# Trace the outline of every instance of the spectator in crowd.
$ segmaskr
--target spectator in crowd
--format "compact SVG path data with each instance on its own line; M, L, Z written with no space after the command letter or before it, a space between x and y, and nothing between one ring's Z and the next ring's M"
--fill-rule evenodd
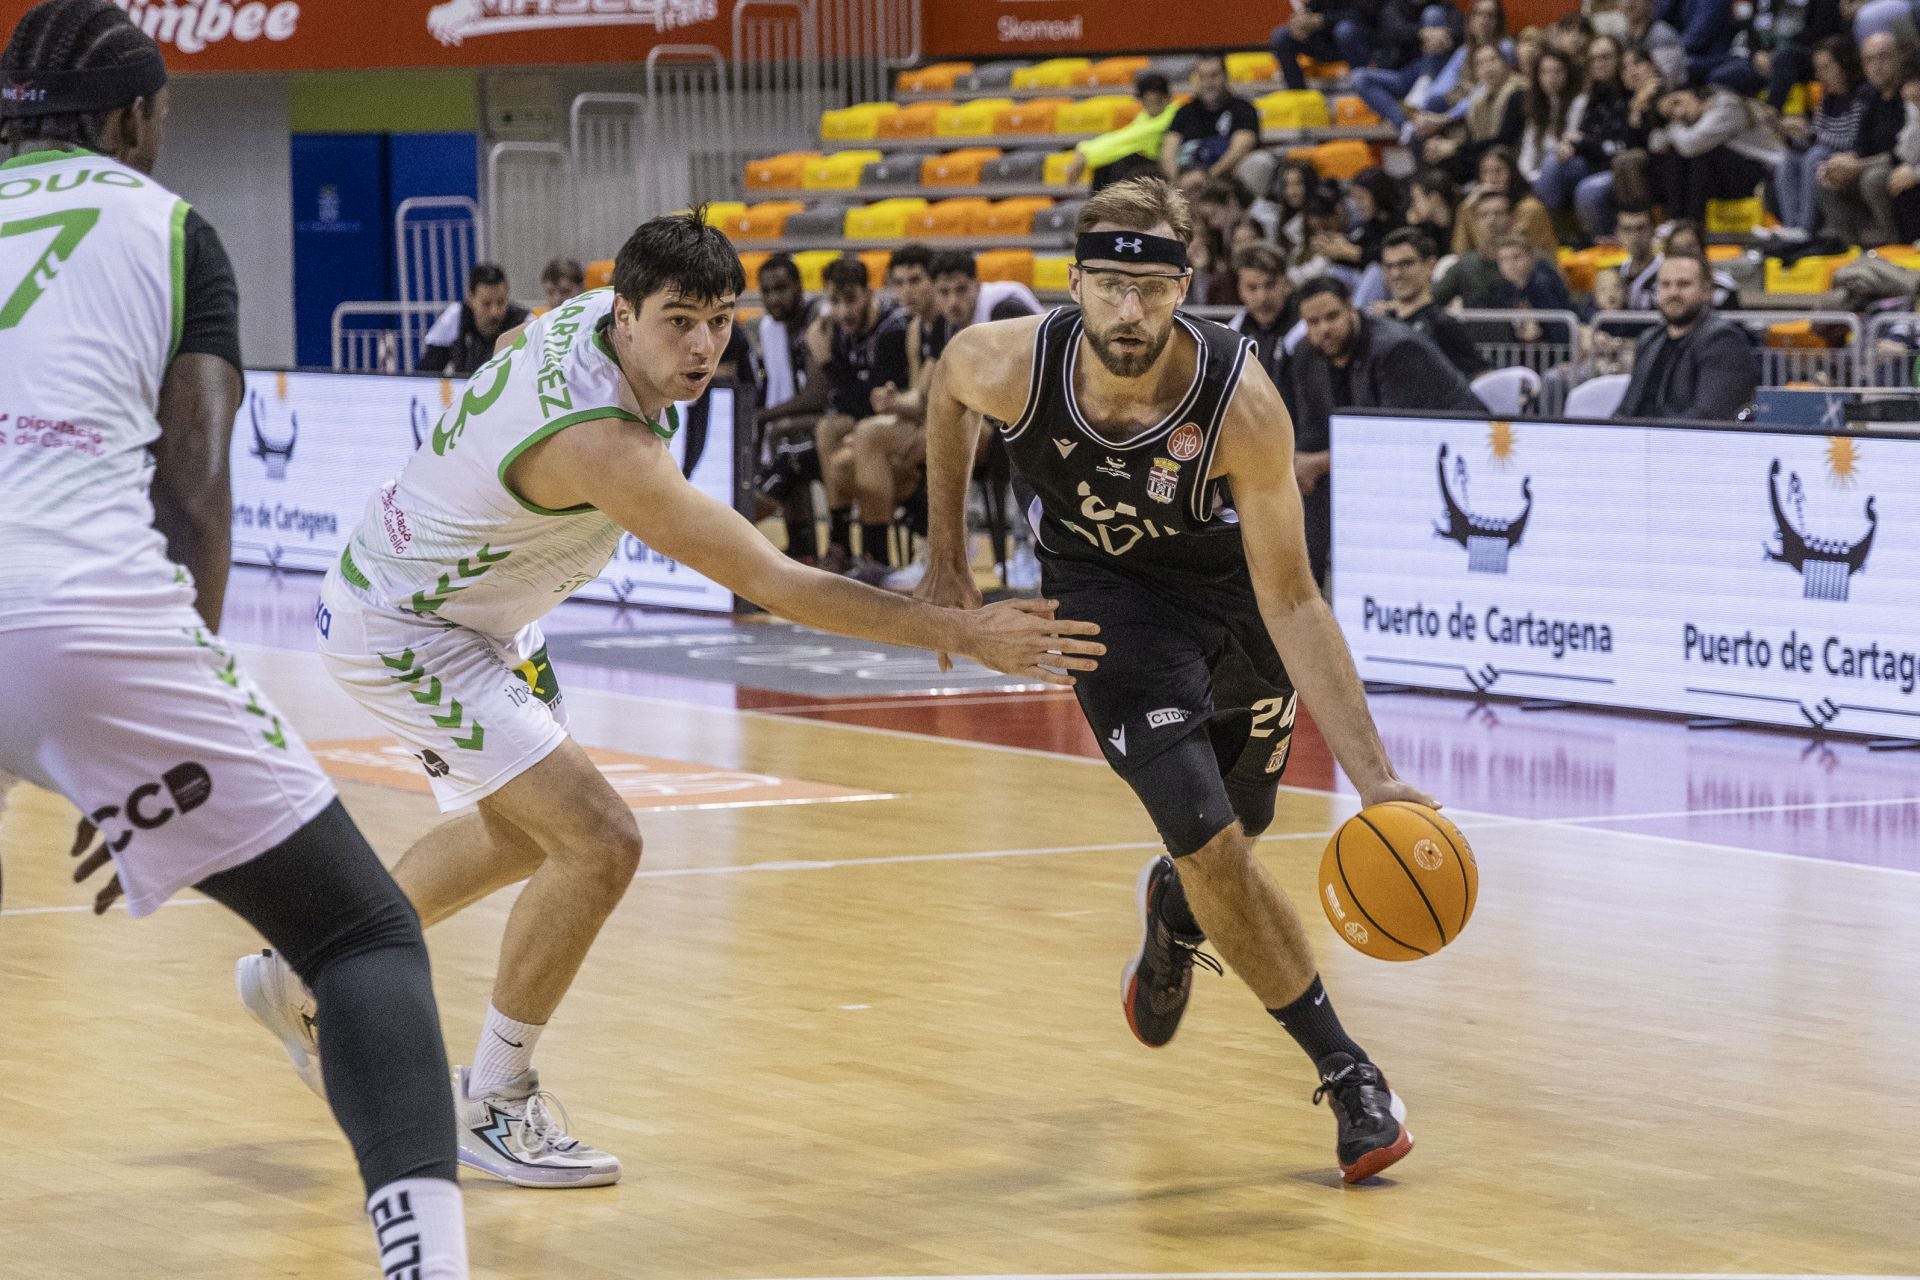
M1207 53L1197 60L1193 73L1193 98L1177 110L1162 141L1161 164L1166 177L1177 184L1182 174L1198 171L1209 177L1238 175L1251 191L1265 193L1271 181L1277 158L1270 152L1260 149L1260 118L1251 102L1230 92L1224 57Z
M1091 169L1091 189L1094 193L1115 182L1158 171L1163 141L1178 109L1166 76L1149 70L1136 77L1134 91L1142 110L1130 123L1077 144L1068 168L1068 181L1075 184Z
M1333 276L1309 280L1299 291L1300 314L1307 326L1306 338L1293 355L1296 479L1303 497L1309 559L1317 582L1325 589L1329 573L1331 544L1330 417L1337 409L1364 408L1446 411L1478 415L1487 412L1457 370L1427 338L1394 319L1363 314L1353 306L1349 288Z
M1470 212L1482 193L1500 190L1507 196L1513 227L1547 253L1557 249L1559 241L1551 216L1519 169L1515 152L1511 148L1493 147L1481 158L1478 171L1478 183L1466 201L1468 217L1456 220L1452 249L1458 253L1477 246L1485 253L1489 246L1475 243L1476 227Z
M1782 225L1809 233L1816 230L1818 178L1821 168L1834 155L1854 153L1866 104L1859 94L1865 79L1857 47L1850 35L1832 35L1822 39L1810 57L1812 71L1823 92L1810 120L1790 119L1782 121L1783 135L1789 144L1774 172L1776 200Z
M1621 10L1626 20L1624 40L1628 47L1644 50L1657 67L1664 86L1676 86L1688 81L1687 55L1678 31L1666 22L1656 17L1655 0L1622 0Z
M1840 0L1750 0L1752 10L1745 29L1746 57L1722 66L1709 76L1710 81L1751 97L1765 90L1767 104L1775 111L1784 110L1794 87L1816 76L1812 61L1815 48L1826 39L1844 33Z
M1320 62L1347 62L1351 71L1370 65L1372 57L1372 32L1377 24L1379 4L1368 0L1296 0L1290 20L1272 32L1272 48L1287 89L1304 90L1306 83L1300 59L1302 55Z
M1644 206L1621 207L1616 217L1615 233L1620 247L1628 254L1628 260L1617 267L1612 274L1618 275L1624 287L1623 304L1629 310L1650 311L1656 308L1658 271L1661 260L1655 245L1655 225L1652 211Z
M1349 223L1340 233L1324 233L1313 245L1315 252L1334 264L1361 274L1377 264L1381 247L1388 235L1403 225L1399 186L1380 168L1369 168L1355 175L1347 192Z
M494 356L494 344L500 335L526 322L530 312L512 301L506 274L497 264L477 263L469 270L465 301L453 304L440 314L424 336L424 347L414 368L417 372L466 377Z
M1289 272L1296 283L1303 283L1319 275L1334 274L1344 278L1357 274L1333 263L1323 250L1334 238L1344 239L1347 224L1337 184L1322 184L1309 200L1303 220L1302 240L1292 253Z
M1508 234L1496 244L1495 262L1501 277L1510 289L1505 305L1507 309L1523 311L1570 311L1573 305L1570 293L1557 271L1539 271L1540 255L1525 238L1517 234ZM1524 343L1551 341L1573 342L1574 337L1563 320L1550 336L1547 326L1529 319L1515 322L1511 327L1513 340Z
M1524 84L1496 45L1482 44L1473 53L1471 89L1464 110L1439 133L1429 138L1422 147L1423 163L1440 167L1460 182L1470 180L1476 172L1481 154L1495 145L1517 146L1524 127Z
M1554 24L1548 35L1549 48L1562 53L1575 68L1584 68L1587 63L1591 44L1597 33L1590 17L1584 13L1576 11L1567 14Z
M1682 88L1667 92L1660 100L1660 114L1667 121L1663 136L1674 158L1669 171L1674 175L1668 191L1668 213L1698 221L1704 218L1709 200L1751 199L1778 166L1786 150L1761 106L1731 91L1712 86L1708 89ZM1884 195L1884 166L1878 190Z
M545 294L547 311L557 309L584 291L585 271L579 261L566 257L555 257L543 269L541 280Z
M1896 237L1889 188L1893 148L1907 119L1901 88L1909 55L1892 34L1881 32L1869 36L1861 43L1860 53L1866 84L1858 91L1862 109L1853 149L1834 154L1818 167L1816 198L1827 231L1846 243L1873 247L1888 243Z
M1041 312L1043 308L1028 286L1012 281L981 282L978 278L976 261L971 253L949 250L934 254L930 270L936 299L947 340L970 324L1009 319Z
M1366 70L1399 71L1423 58L1426 43L1421 33L1429 21L1438 21L1456 29L1460 21L1459 11L1441 0L1381 0L1373 35L1370 62L1365 65L1355 64L1350 67L1351 75Z
M1583 327L1579 359L1555 365L1545 371L1536 398L1537 412L1550 417L1563 413L1568 392L1582 383L1596 377L1629 372L1633 347L1633 335L1639 331L1637 327L1630 329L1619 322L1597 322ZM1625 310L1625 283L1618 272L1606 271L1596 277L1590 303L1595 313Z
M939 311L931 272L936 255L926 244L908 243L890 254L887 275L888 285L906 316L918 317L930 323L938 318Z
M1506 307L1513 297L1513 286L1501 275L1496 258L1499 243L1515 230L1510 199L1503 190L1480 191L1472 203L1471 215L1475 230L1475 249L1462 254L1434 288L1434 297L1444 307L1457 300L1468 309L1498 309ZM1562 296L1566 290L1555 265L1537 255L1532 275L1552 278L1538 281L1541 296L1553 296L1552 289L1556 283Z
M1302 244L1305 206L1320 184L1318 173L1310 161L1297 157L1285 159L1281 164L1275 186L1277 193L1277 228L1276 241L1294 245Z
M763 518L779 511L785 518L788 556L813 562L818 554L811 484L819 475L816 437L817 411L762 420L761 471L758 484ZM758 284L765 313L757 323L756 336L764 382L763 405L787 405L806 384L809 363L808 332L816 309L804 290L800 272L793 259L784 253L771 256L759 267Z
M1632 377L1618 411L1626 418L1661 418L1702 421L1731 421L1756 398L1757 380L1752 341L1740 325L1714 313L1711 302L1709 265L1703 257L1668 253L1659 270L1658 306L1663 322L1642 335L1636 349Z
M1276 239L1279 222L1279 208L1266 198L1256 196L1236 177L1228 175L1209 178L1193 203L1193 208L1199 219L1229 240L1235 229L1247 220L1253 222L1262 238Z
M1558 161L1562 148L1572 148L1571 138L1577 136L1588 101L1581 69L1567 54L1555 48L1547 48L1536 63L1523 98L1524 123L1517 159L1518 171L1531 184L1549 214L1565 209L1571 198L1570 184L1556 178L1544 192L1539 182L1548 165Z
M1906 123L1896 141L1893 156L1895 166L1888 177L1897 237L1904 242L1920 241L1920 78L1910 78L1902 85L1902 96L1906 111Z
M1434 300L1432 289L1438 252L1436 242L1425 230L1407 226L1386 237L1381 257L1381 267L1390 298L1373 305L1372 312L1395 319L1427 337L1446 359L1469 381L1487 371L1490 367L1464 326Z
M1584 107L1577 122L1547 158L1534 187L1545 205L1556 214L1571 204L1589 237L1601 236L1607 228L1613 157L1634 145L1634 135L1630 122L1631 96L1622 78L1623 63L1622 46L1611 36L1600 35L1589 43L1587 57L1590 76Z
M1195 220L1188 244L1190 276L1184 305L1191 307L1233 305L1238 302L1225 237L1202 220Z
M1438 81L1458 50L1453 12L1445 5L1427 4L1422 12L1417 33L1417 53L1397 68L1371 67L1354 70L1351 81L1354 92L1390 125L1401 132L1403 141L1411 139L1413 126L1406 107L1425 108L1437 93L1445 93Z
M1528 26L1514 36L1512 64L1523 85L1530 81L1538 59L1548 46L1547 34L1540 26Z
M1610 229L1613 208L1625 205L1655 205L1665 194L1649 155L1653 136L1662 124L1656 104L1667 83L1651 55L1642 47L1629 45L1623 58L1622 81L1629 94L1627 145L1613 156L1611 176L1606 182L1593 181L1585 196L1588 212L1597 218L1591 229L1595 235L1605 235Z
M1271 244L1257 243L1240 247L1232 258L1243 308L1227 325L1253 340L1260 362L1284 396L1291 396L1289 331L1299 322L1294 283L1287 273L1285 257Z
M1729 272L1713 267L1707 248L1704 230L1697 221L1679 220L1670 224L1666 231L1663 250L1664 255L1698 256L1709 263L1710 292L1712 305L1716 308L1724 309L1734 305L1738 298L1738 285ZM1657 278L1656 274L1656 301L1657 305Z
M1409 188L1408 226L1425 232L1436 247L1452 246L1459 199L1457 188L1447 175L1436 169L1424 169L1412 179Z

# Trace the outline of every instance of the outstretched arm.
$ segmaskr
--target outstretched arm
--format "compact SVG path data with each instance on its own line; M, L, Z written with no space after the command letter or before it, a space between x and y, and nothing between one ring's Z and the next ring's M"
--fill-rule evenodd
M1399 798L1432 805L1433 799L1398 779L1373 723L1359 677L1341 631L1313 581L1306 551L1302 506L1294 475L1292 425L1282 399L1263 370L1249 362L1225 423L1215 472L1229 477L1244 539L1246 557L1262 616L1282 659L1334 755L1368 805Z

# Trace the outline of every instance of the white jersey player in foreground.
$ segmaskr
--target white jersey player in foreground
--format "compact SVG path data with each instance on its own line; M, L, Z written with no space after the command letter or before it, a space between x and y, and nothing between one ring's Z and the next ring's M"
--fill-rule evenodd
M1054 619L1050 602L1014 601L977 613L927 606L800 565L777 551L750 523L687 483L667 446L678 425L674 405L702 395L727 344L744 273L730 243L694 214L656 219L641 226L617 255L613 288L587 293L504 338L394 483L376 494L322 592L318 645L333 676L421 760L442 811L479 807L429 833L400 860L393 874L428 926L504 886L528 880L509 917L492 999L473 1066L455 1071L461 1162L523 1186L580 1187L615 1182L620 1161L570 1137L530 1066L537 1040L641 860L641 838L632 813L571 737L538 620L604 569L624 532L779 615L848 636L964 653L995 669L1060 684L1093 667L1095 626ZM312 1052L298 986L278 973L251 986L272 996L248 1002L311 1081ZM243 969L277 969L273 956L243 959Z

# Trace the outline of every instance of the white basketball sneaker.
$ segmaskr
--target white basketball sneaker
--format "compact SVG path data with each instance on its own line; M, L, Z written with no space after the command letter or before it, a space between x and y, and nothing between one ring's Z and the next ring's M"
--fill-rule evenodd
M455 1067L453 1077L459 1134L458 1162L523 1187L548 1188L597 1187L617 1182L623 1170L619 1159L568 1136L566 1112L553 1095L539 1089L538 1072L531 1070L500 1092L469 1100L466 1088L468 1067Z
M299 1078L319 1097L326 1098L317 1042L317 1003L295 972L271 949L245 956L237 962L235 976L238 995L251 1017L280 1041Z

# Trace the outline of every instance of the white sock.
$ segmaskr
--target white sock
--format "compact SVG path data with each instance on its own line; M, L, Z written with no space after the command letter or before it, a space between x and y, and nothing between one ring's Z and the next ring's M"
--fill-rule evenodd
M468 1074L467 1094L470 1099L487 1096L518 1080L530 1069L536 1043L545 1025L521 1023L506 1016L490 1004L473 1062Z
M462 1197L456 1182L435 1178L405 1178L386 1184L369 1199L366 1209L375 1232L383 1280L470 1280Z

